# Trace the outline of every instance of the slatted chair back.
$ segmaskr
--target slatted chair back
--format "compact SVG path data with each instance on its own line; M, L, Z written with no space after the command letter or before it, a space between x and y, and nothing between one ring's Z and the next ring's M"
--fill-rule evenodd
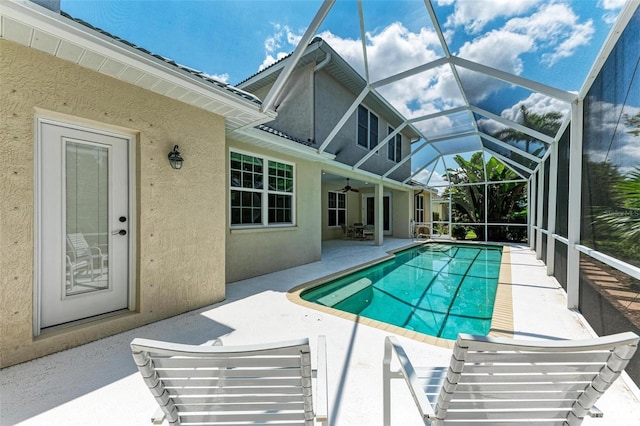
M310 426L314 424L314 413L312 399L312 375L310 349L308 339L271 344L237 347L183 345L144 339L134 339L131 344L134 361L170 425L219 425L223 424L244 425L285 424Z
M90 247L82 233L72 233L67 235L67 240L75 256L77 260L84 257L92 258L92 255Z
M580 425L586 415L599 417L603 414L594 409L594 404L623 371L636 351L639 338L636 334L628 332L584 341L525 341L460 334L456 342L448 369L441 369L440 379L435 377L433 368L429 374L414 373L417 380L404 378L413 388L412 393L422 392L422 396L413 396L420 407L420 398L426 398L421 410L428 424L441 425L459 424L472 425L507 425L528 423L550 425ZM437 382L439 392L423 393ZM402 371L416 372L421 370L410 365ZM400 358L408 359L400 347Z

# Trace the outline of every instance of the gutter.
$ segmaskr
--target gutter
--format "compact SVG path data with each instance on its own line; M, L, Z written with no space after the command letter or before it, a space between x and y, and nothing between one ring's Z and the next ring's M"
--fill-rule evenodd
M18 25L30 33L43 32L54 38L71 43L87 51L95 52L105 57L116 61L154 77L223 104L250 116L252 121L267 121L274 118L275 114L269 112L265 113L260 112L261 103L258 99L250 100L214 84L210 83L197 76L154 56L99 32L89 27L27 0L2 0L0 16L12 25ZM5 37L5 22L3 22L2 38L36 49L32 44L33 34L22 40L14 40ZM68 61L81 66L78 62Z

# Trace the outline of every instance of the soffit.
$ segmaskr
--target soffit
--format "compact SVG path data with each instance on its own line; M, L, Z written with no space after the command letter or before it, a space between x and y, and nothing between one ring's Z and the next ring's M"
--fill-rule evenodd
M13 2L3 2L0 12L0 37L40 51L122 81L216 114L224 117L227 132L250 125L272 120L276 116L273 112L261 113L261 101L255 96L231 86L213 79L195 70L177 64L168 59L153 54L80 21L74 20L70 17L57 14L31 2Z

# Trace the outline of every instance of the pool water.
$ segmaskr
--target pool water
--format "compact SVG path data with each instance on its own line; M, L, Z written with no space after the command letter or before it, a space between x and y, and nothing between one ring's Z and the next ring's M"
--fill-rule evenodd
M425 245L400 252L391 260L372 266L303 292L300 296L305 300L429 335L454 340L459 333L487 335L490 329L503 249L498 246L438 243Z

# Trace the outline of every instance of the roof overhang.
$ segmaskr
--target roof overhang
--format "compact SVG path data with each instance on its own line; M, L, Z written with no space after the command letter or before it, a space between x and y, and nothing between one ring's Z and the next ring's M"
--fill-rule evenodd
M103 74L224 117L228 132L246 126L255 125L273 120L276 115L273 111L260 112L261 102L254 96L221 82L208 81L188 71L82 24L51 11L28 0L3 0L0 10L0 37L43 52Z

